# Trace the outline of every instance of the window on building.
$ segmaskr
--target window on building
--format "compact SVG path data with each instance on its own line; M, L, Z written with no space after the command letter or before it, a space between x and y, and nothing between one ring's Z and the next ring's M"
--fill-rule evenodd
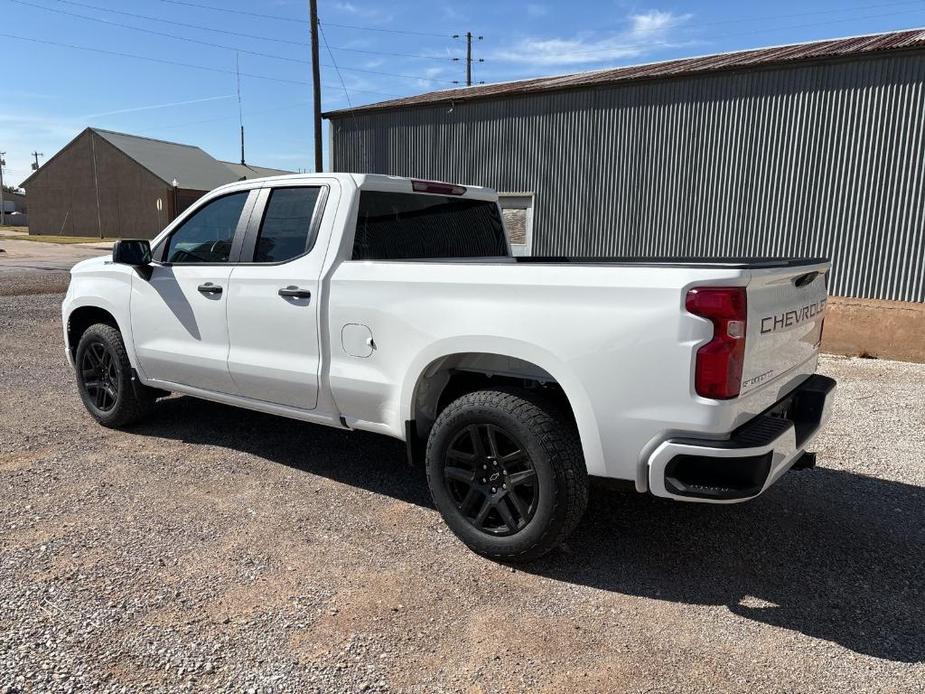
M314 212L320 191L319 187L294 187L292 188L275 188L271 190L257 239L253 260L257 262L282 262L306 253L314 242L310 237Z
M505 228L510 238L512 254L516 256L527 256L532 254L533 218L533 193L499 193L499 204L501 208Z
M161 257L167 262L180 264L189 263L223 263L228 261L236 229L249 192L243 191L218 198L210 202L195 212L174 231L166 241L166 247Z
M379 259L383 260L488 257L507 256L507 249L502 222L496 204L491 202L439 195L362 191L360 199L353 253L354 260Z

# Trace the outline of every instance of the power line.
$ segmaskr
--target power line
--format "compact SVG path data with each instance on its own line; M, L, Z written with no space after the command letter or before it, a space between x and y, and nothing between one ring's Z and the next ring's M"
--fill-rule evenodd
M65 48L134 59L163 64L225 74L235 74L234 70L220 68L128 53L47 40L11 34L3 32L0 36L10 39ZM240 72L241 76L303 86L309 83L307 81L287 79L252 73ZM397 96L393 94L374 90L355 88L350 89L355 92L366 92L380 94L388 96ZM331 85L322 85L328 88L340 89Z
M124 11L96 5L78 2L71 0L52 0L56 2L130 17L167 24L239 37L259 40L303 47L307 47L307 43L303 41L290 40L274 37L231 31L203 25L180 22L173 19L167 19Z
M202 25L186 23L123 11L70 0L50 0L55 2L157 22L240 37L306 47L305 42L220 29ZM846 8L835 8L771 16L731 18L698 23L698 27L758 21L771 21L790 18L842 12ZM158 0L165 3L247 16L279 20L304 24L305 20L301 19L175 0ZM447 38L446 34L324 22L328 26L358 30ZM329 50L421 59L454 60L454 57L434 56L327 46ZM292 58L229 47L165 33L160 34L168 37L231 50L238 50L263 57L299 62ZM818 26L831 23L904 14L907 10L899 12L873 15L771 29L771 31ZM903 0L896 2L857 6L847 9L858 10L920 4L920 0ZM58 11L80 18L151 33L158 33L143 28L120 24L107 20ZM609 53L612 49L600 49L591 51L576 51L571 53L581 55ZM54 9L18 0L9 1L54 12ZM652 42L626 44L617 48L648 47ZM769 29L762 29L745 34L765 33ZM729 38L729 34L710 38L720 39Z
M351 87L349 91L355 92L376 94L394 97L399 97L395 94L390 92L384 92L379 90L375 90L356 88ZM329 89L340 89L337 85L322 84L322 87Z
M195 39L174 34L130 25L101 18L92 17L58 9L43 6L23 0L6 0L12 3L31 7L108 25L151 34L201 45L268 58L306 65L310 64L308 60L250 50L228 45ZM346 70L369 73L415 80L423 80L429 82L439 82L439 80L413 75L366 70L358 68L343 68Z
M307 20L277 15L252 12L213 5L194 3L181 0L158 0L164 3L178 5L200 9L204 9L253 17L305 24ZM448 38L448 34L410 30L388 29L380 27L373 27L325 22L328 26L358 30L433 37Z
M326 26L341 28L374 32L380 32L398 34L421 36L444 38L452 38L452 36L445 34L407 30L388 29L380 27L373 27L325 22Z
M324 34L320 21L317 25L319 32L334 66L336 72L344 89L344 93L348 106L351 110L351 116L354 124L354 128L359 132L358 120L357 122L356 114L352 112L352 104L342 75L336 64L335 59ZM368 154L365 143L365 139L360 138L360 146L364 162L365 168L369 170L369 161ZM333 152L331 156L333 162Z
M452 84L451 80L440 80L432 78L396 73L357 68L345 67L340 67L339 69L350 72L356 72L388 76L428 82ZM325 67L332 67L337 69L337 65L325 64L320 64Z
M744 17L704 22L698 22L698 26L706 26L745 22L770 21L807 16L853 11L908 5L920 5L922 0L901 0L896 2L863 5L846 8L842 7L798 13L793 13L762 17ZM385 28L340 24L325 22L329 26L359 30L418 35L446 38L445 34L385 29ZM903 14L909 10L886 14L881 14L836 20L831 20L835 22L853 21L853 19L866 19ZM799 28L823 25L830 22L821 22L816 24L800 25L792 27L780 27L780 29ZM466 35L451 35L450 38L457 39L462 39ZM760 33L765 30L760 30L752 33ZM726 38L729 36L722 36L717 38Z
M188 127L196 125L225 121L234 119L237 116L231 115L227 115L213 118L166 125L158 125L156 129L149 129L141 132L144 133L152 133L161 130L167 130ZM308 103L306 99L298 102L257 111L248 111L243 114L249 118L258 115L276 112L304 106ZM330 87L332 88L341 89L338 87Z
M348 106L352 108L352 106L345 82L339 68L336 63L336 61L322 29L320 21L318 24L318 29L333 64L333 67L341 83L348 103Z
M403 57L421 59L427 59L441 61L454 61L460 59L452 56L438 56L415 54L399 53L342 47L326 47L330 50L359 53L364 54L380 55L396 57Z
M197 69L226 74L235 74L234 70L213 67L183 62L104 49L65 43L5 33L0 35L11 39L41 44L50 45L103 54L136 59L176 66ZM303 85L308 82L257 74L242 72L242 76L285 83Z
M25 0L6 0L12 3L32 7L38 9L117 27L165 37L210 47L245 53L262 57L298 63L307 64L307 61L290 57L250 50L228 45L210 42L152 29L148 29L106 19L79 14L65 10L48 7L29 2Z
M308 23L306 19L296 18L278 15L252 12L213 5L193 3L180 0L159 0L160 2L199 9L203 9L260 18L299 23L304 25Z
M177 21L173 19L166 19L149 15L135 13L72 0L51 0L59 3L123 16L198 30L244 38L296 46L306 48L309 44L304 41L292 40L269 36L234 31L198 24ZM438 60L455 60L450 56L444 56L413 54L332 46L329 50L398 57Z

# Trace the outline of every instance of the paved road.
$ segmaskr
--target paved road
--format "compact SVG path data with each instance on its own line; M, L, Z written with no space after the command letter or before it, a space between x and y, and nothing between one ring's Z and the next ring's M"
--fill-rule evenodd
M31 293L43 293L65 291L69 278L68 272L73 265L82 260L111 252L112 243L88 244L55 244L21 240L3 237L0 242L0 296Z
M128 432L102 430L83 410L60 352L59 295L0 297L0 586L0 683L28 691L177 691L183 689L340 692L373 691L438 692L584 691L921 692L925 674L925 365L826 357L821 369L840 381L833 422L819 442L820 468L789 474L760 499L732 507L675 504L638 495L595 491L587 517L567 548L522 569L512 569L474 556L449 533L429 502L422 473L405 466L402 444L373 435L351 434L176 396L159 403L154 417Z

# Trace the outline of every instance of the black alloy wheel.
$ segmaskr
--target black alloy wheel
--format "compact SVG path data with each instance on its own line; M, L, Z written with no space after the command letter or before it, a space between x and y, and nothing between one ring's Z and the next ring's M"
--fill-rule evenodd
M511 433L500 427L489 423L470 424L459 432L447 448L443 473L450 496L462 516L479 531L498 536L512 535L525 527L535 515L538 499L537 472L527 452Z
M587 505L588 480L578 433L571 416L552 395L514 387L469 392L448 403L437 416L428 435L425 459L428 484L434 504L453 533L472 550L493 560L518 562L533 560L560 545L577 525Z
M89 413L101 424L108 427L119 428L138 421L148 414L156 398L164 393L145 386L136 379L120 332L111 325L98 323L90 326L80 335L74 357L75 369L79 395Z
M115 356L102 340L91 340L82 352L82 358L79 366L82 384L90 401L101 413L110 412L117 404L121 387L119 374Z

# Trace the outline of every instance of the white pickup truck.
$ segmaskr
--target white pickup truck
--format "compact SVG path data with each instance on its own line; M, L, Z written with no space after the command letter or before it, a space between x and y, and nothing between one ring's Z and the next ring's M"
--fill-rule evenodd
M456 535L476 552L501 560L532 560L561 543L582 518L591 477L628 481L637 491L688 502L731 503L756 497L789 469L814 463L806 447L829 416L835 381L815 374L826 300L826 260L585 259L512 257L493 190L379 175L315 174L252 180L227 185L204 196L152 241L120 241L107 256L75 265L62 309L67 358L75 368L80 396L93 417L107 427L125 426L148 414L157 398L174 392L334 427L377 432L407 441L410 461L424 461L434 503Z

